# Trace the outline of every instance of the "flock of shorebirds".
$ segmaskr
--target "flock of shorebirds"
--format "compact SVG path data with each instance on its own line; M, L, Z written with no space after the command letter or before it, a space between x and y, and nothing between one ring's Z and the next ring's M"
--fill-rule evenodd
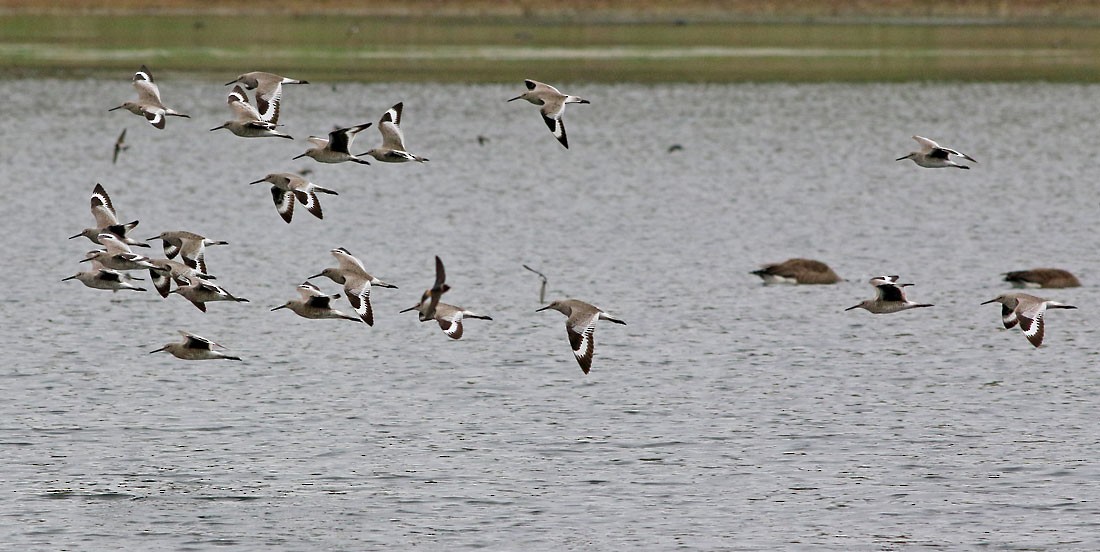
M227 244L189 231L165 231L147 240L162 240L165 258L154 258L135 253L132 248L150 246L129 236L138 222L121 223L105 187L96 183L90 202L95 224L70 238L85 237L104 248L87 252L82 262L91 262L91 269L68 277L94 289L146 291L128 271L147 270L152 284L163 298L177 293L205 313L206 303L217 301L248 302L215 284L205 261L205 247ZM270 310L286 309L306 319L342 319L373 325L374 317L370 299L371 288L397 288L369 274L362 262L343 247L330 250L338 264L308 278L296 288L300 296ZM249 72L225 84L233 86L226 100L234 118L210 131L225 129L238 136L249 138L293 138L278 130L283 85L309 83L266 72ZM351 148L356 135L373 125L369 122L333 130L326 137L309 136L312 147L293 159L308 157L323 163L369 163L364 157L388 163L427 162L426 158L408 152L400 126L403 105L399 102L384 113L377 126L382 136L382 145L354 155ZM589 373L594 350L594 331L597 320L626 323L583 301L570 299L551 302L537 311L557 310L566 316L566 333L575 357L584 373ZM435 321L449 338L462 338L464 318L492 318L439 300L448 289L443 262L435 257L435 281L417 304L400 312L417 311L421 322ZM334 191L317 185L297 173L274 173L249 184L269 183L277 213L290 224L296 202L317 218L324 218L317 193L338 194ZM1001 303L1004 328L1020 326L1029 341L1038 348L1044 337L1044 314L1047 308L1077 308L1020 292L1003 294L982 304ZM525 79L526 91L510 100L524 100L539 106L543 120L560 145L569 148L562 116L567 103L590 103L585 99L561 93L553 86ZM166 106L149 69L143 65L131 80L138 97L109 110L123 109L145 118L155 128L164 130L168 117L190 117ZM808 259L792 259L754 271L768 284L832 284L842 281L825 263ZM884 314L933 305L909 301L897 275L871 278L877 296L849 308ZM241 361L216 342L182 330L183 340L167 344L151 353L166 352L185 360L228 359ZM955 160L961 158L977 164L974 158L916 135L920 149L896 160L910 160L922 167L970 169ZM1008 273L1004 279L1020 287L1073 287L1081 285L1073 275L1061 269L1036 269ZM341 295L326 293L309 280L323 276L340 285L356 315L346 314L335 307ZM115 143L113 162L128 148L125 129ZM545 302L546 276L524 265L542 279L539 302Z
M146 240L162 240L165 258L154 258L136 253L132 248L150 246L129 236L139 221L121 223L107 189L96 183L90 203L95 225L69 238L85 237L104 248L87 252L82 262L91 262L91 269L66 278L96 289L145 291L128 271L147 270L152 284L163 298L177 293L205 313L209 301L249 302L215 283L205 261L205 247L228 244L188 231L167 231ZM369 274L361 260L341 246L330 251L339 266L326 268L296 287L300 296L270 310L287 309L306 319L342 319L373 325L374 315L369 296L372 288L397 288ZM233 118L210 131L225 129L242 138L294 138L278 130L283 85L309 83L266 72L249 72L225 84L234 86L226 99ZM309 136L310 148L293 159L309 157L319 162L371 164L364 157L387 163L428 162L427 158L408 152L400 125L403 106L400 102L386 111L377 124L383 143L360 154L351 153L355 135L372 126L371 122L333 130L326 137ZM626 323L581 300L570 299L551 302L537 311L556 310L565 315L567 335L574 355L585 374L589 372L594 349L593 334L597 320ZM449 338L462 338L463 320L492 318L439 300L449 290L441 258L435 257L435 283L422 294L420 302L400 312L417 311L421 322L435 321ZM317 193L337 195L336 191L319 186L297 173L274 173L249 184L269 183L277 213L290 224L296 203L317 218L324 218ZM123 109L145 118L155 129L165 129L168 117L190 117L165 105L150 70L144 64L131 79L138 98L108 110ZM541 116L555 138L568 149L568 141L562 117L566 103L590 103L533 80L525 80L526 91L508 101L521 99L540 106ZM184 360L230 359L241 360L210 339L181 330L182 341L170 343L150 353L165 352ZM335 305L342 295L326 293L309 280L325 276L341 286L356 315L341 312ZM113 162L128 148L125 129L114 143ZM544 301L546 277L539 273L544 283L539 300Z

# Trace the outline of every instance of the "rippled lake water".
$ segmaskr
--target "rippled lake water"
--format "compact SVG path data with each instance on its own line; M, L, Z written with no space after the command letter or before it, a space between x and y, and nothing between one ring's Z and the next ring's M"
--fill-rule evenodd
M514 86L312 84L285 90L282 121L297 140L248 140L208 130L226 120L225 86L158 74L166 104L193 115L158 131L128 113L105 111L133 94L127 81L8 80L0 83L6 106L0 139L7 194L1 218L8 239L0 429L2 541L13 550L204 549L363 550L389 548L530 550L793 549L879 550L960 549L1094 550L1100 548L1098 409L1098 215L1096 85L599 85L560 82L562 90L592 100L565 113L571 149L560 148L528 103L503 101L522 91L521 75ZM204 315L179 297L91 290L69 280L91 242L64 239L92 223L87 201L96 181L107 187L122 220L140 219L138 238L180 228L231 242L206 254L219 283L252 303L214 303ZM327 251L339 245L359 256L374 275L401 287L374 291L376 326L305 320L272 308L295 296L295 284L335 262ZM409 149L432 160L424 165L326 165L291 158L306 149L305 136L377 118L399 100ZM1019 332L1000 328L998 307L978 304L1006 290L1000 272L1051 265L1077 272L1085 287L1039 293L1081 308L1049 313L1046 345L1034 350ZM629 322L599 325L592 373L583 376L570 353L558 312L538 312L538 281L524 262L549 275L549 297L584 298ZM470 320L459 342L405 312L432 281L432 256L447 263L450 301L493 316L493 321ZM277 216L267 189L246 184L267 174L310 168L312 180L341 194L322 197L324 221L299 211L289 226ZM825 260L849 281L825 287L763 287L750 270L795 255ZM883 316L844 309L873 294L865 279L880 273L901 273L912 298L936 307ZM893 160L914 148L912 133L933 137L980 160L971 171L928 170ZM180 328L223 342L244 362L186 362L149 351L177 338ZM112 166L110 146L124 127L132 147ZM356 142L364 151L380 139L371 127Z

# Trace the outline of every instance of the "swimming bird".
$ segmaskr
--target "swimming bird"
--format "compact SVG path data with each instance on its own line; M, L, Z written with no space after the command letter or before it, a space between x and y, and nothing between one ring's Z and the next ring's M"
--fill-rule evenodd
M1017 292L1003 294L981 304L1000 303L1002 306L1002 322L1005 328L1009 329L1019 324L1024 334L1033 346L1038 347L1042 344L1044 336L1044 314L1047 308L1075 309L1078 307L1044 299L1024 293Z
M363 156L368 155L381 162L400 163L412 161L427 162L427 158L416 156L407 152L403 140L403 134L399 126L403 107L403 103L397 103L383 114L378 126L383 139L381 146L372 149L359 155Z
M539 291L539 303L545 303L545 292L548 284L548 280L546 276L542 273L532 268L525 264L521 265L526 269L538 275L541 280L541 283Z
M129 101L108 110L109 111L124 109L136 115L144 116L153 127L164 130L167 116L190 118L190 116L176 111L165 106L162 102L158 86L154 82L150 70L143 64L140 69L133 75L132 84L138 95L137 101Z
M384 282L368 273L360 260L355 257L346 249L342 247L338 247L329 252L337 259L339 266L325 269L321 272L308 278L311 279L323 276L329 278L338 284L343 284L346 296L360 318L369 325L373 326L373 311L370 299L371 286L397 289L397 286Z
M206 273L208 269L204 258L206 246L229 245L227 241L212 240L198 234L187 231L165 231L156 236L147 239L150 241L156 239L162 240L165 256L169 259L174 259L177 254L183 259L184 264L201 272Z
M83 236L99 245L98 235L107 232L115 235L126 244L141 247L149 247L149 245L127 237L127 233L139 224L137 220L124 224L120 224L110 197L105 189L101 184L97 183L93 191L90 202L91 211L96 223L94 227L86 228L79 233L70 237L72 239Z
M93 261L92 269L88 271L81 271L60 281L66 281L75 279L79 281L89 288L117 291L122 290L146 291L146 289L129 283L130 278L121 272L105 268L100 263Z
M334 195L339 195L336 191L318 186L302 177L292 173L272 173L262 179L248 183L251 185L264 182L272 184L271 191L272 197L279 214L287 224L292 220L295 198L310 212L318 219L323 219L323 213L318 199L316 195L317 192Z
M440 258L435 256L436 278L433 286L423 293L419 303L408 309L401 311L404 312L415 310L419 312L419 320L423 322L437 318L437 310L441 296L451 288L445 282L445 272L443 264Z
M876 288L877 294L876 298L863 301L859 304L845 309L846 311L858 308L862 308L875 314L886 314L914 308L934 306L930 304L920 304L907 300L903 288L914 284L898 284L899 275L892 276L881 276L870 279L870 284Z
M128 150L130 146L125 143L125 138L127 130L125 127L116 140L114 146L113 153L112 164L116 164L119 155L121 151Z
M810 259L798 258L792 258L780 263L768 264L751 273L761 277L765 284L834 284L842 280L829 266L822 262Z
M284 308L288 308L299 316L310 319L332 319L336 318L362 322L361 318L346 314L332 307L331 301L340 298L340 294L325 294L315 285L309 282L304 282L296 288L301 295L301 299L291 300L280 306L270 309L274 311Z
M977 164L977 161L971 157L955 150L943 147L934 141L923 137L914 135L912 138L921 145L921 150L896 159L898 161L909 159L913 160L918 166L929 168L938 168L953 167L961 169L968 169L971 167L959 164L949 158L952 155L964 158Z
M555 87L528 79L524 81L528 90L519 96L508 100L509 102L521 99L540 106L540 112L549 129L562 145L568 149L568 142L562 118L566 104L572 103L589 104L588 100L575 96L562 94Z
M602 319L625 326L625 321L610 316L594 305L575 299L554 301L543 307L536 310L536 312L552 309L562 313L567 317L565 324L568 338L575 357L584 373L589 374L594 350L594 332L597 321Z
M162 297L167 298L170 292L172 281L187 283L196 278L204 280L212 280L217 278L211 275L202 272L181 262L168 259L151 258L147 261L155 266L149 268L150 280L154 287Z
M203 279L197 278L181 278L177 280L180 285L168 293L177 293L188 300L202 312L206 312L205 302L222 301L249 302L248 299L235 297L223 288Z
M369 165L369 162L351 154L349 149L356 135L373 124L368 122L357 126L336 129L330 132L327 139L315 136L311 136L307 139L315 146L308 149L303 153L292 159L297 159L308 156L319 162L328 163L336 163L349 161L361 164Z
M255 71L240 75L235 80L228 82L226 86L238 83L242 84L248 90L256 90L255 94L256 106L263 120L277 119L277 114L281 100L283 84L309 84L308 81L289 78L267 72Z
M208 339L185 331L179 330L184 339L180 342L169 343L159 349L150 352L149 354L165 351L171 354L177 358L185 360L199 360L222 359L242 361L240 357L229 355L215 349L226 349L225 347Z
M462 322L463 318L474 318L488 320L493 320L489 316L478 314L460 307L440 302L438 302L435 307L433 319L437 322L444 333L449 337L456 340L461 338L463 334L463 329ZM420 311L423 306L422 302L400 312L404 313L415 310Z
M269 109L266 115L259 112L256 107L248 102L248 96L239 85L234 87L227 98L228 105L234 115L234 119L226 122L219 126L209 130L214 131L225 128L239 137L276 137L292 139L292 137L276 130L279 115L278 98L271 98L273 107Z
M1034 269L1008 272L1004 274L1004 281L1012 283L1014 287L1023 288L1061 288L1080 287L1081 283L1073 274L1063 269L1051 268L1037 268Z

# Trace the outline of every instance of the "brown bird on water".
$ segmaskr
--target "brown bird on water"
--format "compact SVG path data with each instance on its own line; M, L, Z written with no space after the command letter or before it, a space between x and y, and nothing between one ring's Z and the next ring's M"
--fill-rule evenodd
M1051 268L1036 268L1034 269L1008 272L1004 274L1004 281L1012 283L1015 288L1059 288L1080 287L1081 283L1073 274L1063 269Z
M780 263L764 265L761 269L751 272L762 278L765 284L835 284L842 280L827 264L815 260L802 258L792 258Z

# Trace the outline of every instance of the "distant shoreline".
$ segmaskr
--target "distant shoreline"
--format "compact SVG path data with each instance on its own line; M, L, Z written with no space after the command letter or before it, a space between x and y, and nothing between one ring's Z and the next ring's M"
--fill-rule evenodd
M348 14L364 16L414 18L481 18L615 23L648 22L747 22L877 24L909 24L1039 25L1048 24L1073 25L1100 25L1100 0L954 0L675 0L555 0L551 2L528 0L407 0L389 3L367 2L351 6L346 0L266 0L262 2L228 4L212 0L82 0L62 6L54 0L0 0L0 15L53 14L138 15L229 15L266 14L299 16Z
M534 65L545 80L605 82L785 82L1019 81L1100 82L1100 20L1083 16L1065 21L1065 10L1040 18L940 17L935 0L920 16L887 17L885 8L859 18L835 9L829 17L797 17L759 7L774 5L762 0L750 18L742 0L708 2L686 0L673 15L663 3L639 0L628 10L619 3L592 0L597 12L574 12L580 0L558 0L551 11L515 16L508 10L522 3L485 4L482 0L440 1L441 10L429 10L427 0L407 0L375 12L352 12L330 0L313 0L315 9L295 13L301 2L270 0L272 11L227 10L192 0L154 0L151 10L124 10L132 0L82 2L74 13L31 9L47 5L44 0L23 0L20 14L3 13L14 0L0 0L0 74L75 77L106 73L125 75L144 63L177 71L223 76L261 61L267 71L310 74L309 79L340 81L509 82L529 76ZM894 13L914 4L883 1ZM727 6L732 9L715 16L713 10ZM485 8L484 16L463 15ZM1093 4L1073 4L1079 10Z

